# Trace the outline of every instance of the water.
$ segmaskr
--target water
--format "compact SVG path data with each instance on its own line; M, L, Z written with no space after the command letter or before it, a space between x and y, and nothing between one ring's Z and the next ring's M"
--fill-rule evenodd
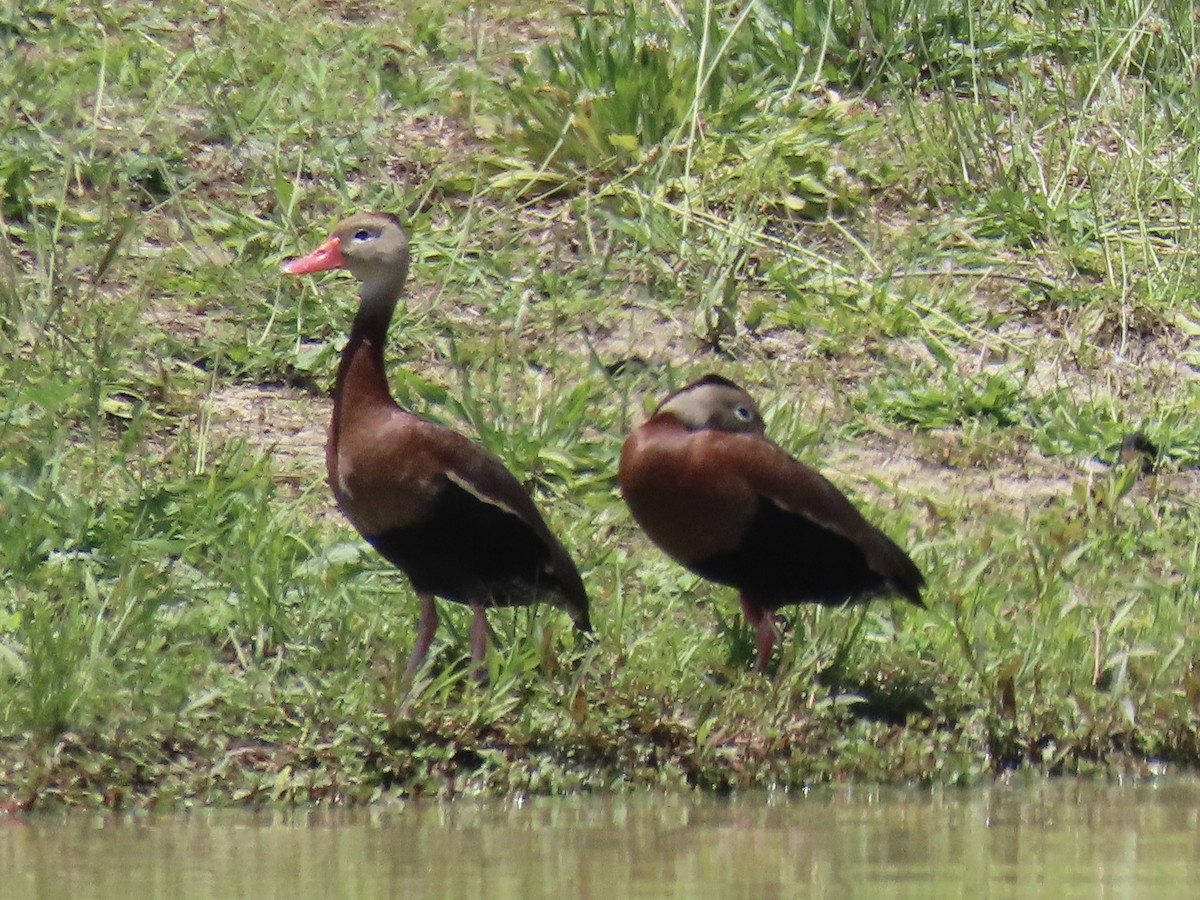
M1157 783L1121 786L1064 781L975 789L826 788L803 794L747 795L725 800L693 796L537 799L522 803L420 802L350 811L306 810L257 813L225 811L173 815L39 816L0 820L0 898L333 898L533 898L544 897L617 898L950 897L1027 898L1194 897L1200 888L1200 781L1166 780Z

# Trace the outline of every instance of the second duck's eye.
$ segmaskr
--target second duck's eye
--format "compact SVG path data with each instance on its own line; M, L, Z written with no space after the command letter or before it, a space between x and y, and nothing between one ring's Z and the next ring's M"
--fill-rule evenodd
M736 418L744 422L749 422L753 420L753 415L750 409L744 405L739 405L734 407L733 411Z
M369 230L365 229L360 229L354 233L354 239L357 241L365 241L371 238L371 234Z

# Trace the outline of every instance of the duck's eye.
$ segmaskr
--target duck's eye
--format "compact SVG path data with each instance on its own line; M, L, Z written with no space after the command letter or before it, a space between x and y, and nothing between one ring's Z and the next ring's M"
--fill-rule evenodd
M372 237L370 231L364 228L355 232L354 237L355 241L366 241Z
M733 410L735 417L744 422L749 422L753 420L753 415L751 410L745 405L737 405Z

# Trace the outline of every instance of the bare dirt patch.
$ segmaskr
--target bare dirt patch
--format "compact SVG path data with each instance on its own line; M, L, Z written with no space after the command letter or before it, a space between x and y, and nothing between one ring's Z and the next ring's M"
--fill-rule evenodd
M205 398L203 405L211 433L217 443L241 439L249 445L272 456L276 470L285 480L298 479L309 483L324 479L324 447L331 406L329 399L317 398L295 388L263 385L230 384L219 387Z
M1030 453L1019 459L1009 459L997 465L962 466L932 462L908 442L889 444L873 442L838 448L831 452L824 467L831 479L845 486L854 485L855 491L870 494L879 493L870 483L875 481L894 488L899 496L946 497L951 492L965 496L986 497L989 505L1014 511L1069 492L1075 480L1107 468L1092 460L1079 464L1072 464Z

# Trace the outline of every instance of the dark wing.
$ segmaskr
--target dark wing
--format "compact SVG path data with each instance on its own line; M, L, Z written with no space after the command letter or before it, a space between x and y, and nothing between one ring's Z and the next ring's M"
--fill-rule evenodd
M917 567L900 547L861 515L857 508L826 478L793 458L769 440L755 435L722 434L713 449L760 499L761 506L742 540L742 545L765 544L763 552L782 542L814 548L816 562L825 560L828 571L851 570L859 563L916 605L922 605L919 592L925 581Z
M587 595L577 569L562 544L551 533L525 489L494 456L455 432L425 423L427 428L436 428L435 439L422 442L423 452L432 457L427 463L434 494L418 520L368 538L384 556L404 570L418 589L470 604L517 605L539 600L564 607L582 630L590 630Z

